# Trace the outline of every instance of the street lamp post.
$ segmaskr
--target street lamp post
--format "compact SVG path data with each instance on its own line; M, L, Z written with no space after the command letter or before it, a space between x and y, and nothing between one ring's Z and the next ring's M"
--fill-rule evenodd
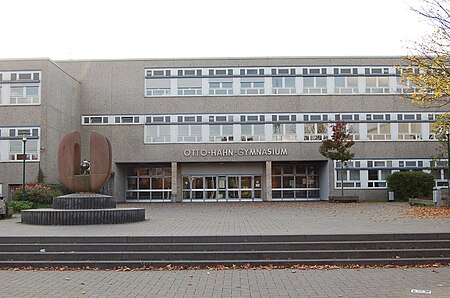
M22 134L23 150L23 163L22 188L22 198L26 197L25 196L26 190L25 186L26 182L26 175L25 177L26 169L26 149L27 135L29 134L24 133Z
M450 206L450 131L448 131L446 132L447 142L447 151L448 155L447 160L447 180L448 184L447 199L447 206Z

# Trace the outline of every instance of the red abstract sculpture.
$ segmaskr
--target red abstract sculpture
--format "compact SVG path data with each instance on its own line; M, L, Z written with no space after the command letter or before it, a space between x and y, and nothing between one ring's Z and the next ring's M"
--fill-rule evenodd
M90 167L88 172L81 170L81 137L79 131L73 131L63 137L59 144L58 157L58 169L60 181L69 189L74 192L98 192L110 177L112 164L112 154L111 145L108 139L99 133L92 131L90 133Z

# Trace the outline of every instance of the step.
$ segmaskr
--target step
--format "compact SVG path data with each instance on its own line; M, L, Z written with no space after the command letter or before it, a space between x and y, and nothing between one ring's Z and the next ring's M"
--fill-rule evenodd
M0 252L6 252L10 251L19 252L37 252L44 248L46 252L78 251L85 252L90 251L94 252L105 251L160 251L164 250L169 251L238 251L245 250L249 251L270 250L312 250L355 249L396 249L441 248L450 247L450 240L407 240L405 241L370 241L318 242L255 242L233 243L78 243L56 243L52 244L44 243L32 243L26 244L22 243L16 244L0 244Z
M38 261L49 260L55 261L88 260L127 260L131 261L136 260L246 260L251 261L255 260L278 259L355 259L362 258L366 259L375 258L399 258L450 257L450 248L445 249L405 249L371 250L314 250L292 251L210 251L168 252L164 251L156 252L133 252L129 251L121 252L0 252L0 260L4 261L9 260L34 260Z
M0 236L0 243L193 243L226 243L259 242L306 242L347 241L377 241L400 240L450 240L450 233L404 233L402 234L342 234L320 235L234 235L196 236L100 236Z
M255 260L250 262L247 260L220 260L172 261L0 261L0 268L15 267L59 267L82 268L90 267L91 268L101 268L105 269L121 267L137 268L148 267L164 267L171 265L172 267L179 266L203 267L220 265L229 266L235 265L238 266L244 266L248 264L255 266L264 266L268 265L279 266L306 265L304 266L327 265L334 265L338 266L353 265L360 265L379 266L388 265L407 266L425 264L450 264L450 258L434 257L436 258L407 258L393 259L389 258L359 259L292 259L262 260Z

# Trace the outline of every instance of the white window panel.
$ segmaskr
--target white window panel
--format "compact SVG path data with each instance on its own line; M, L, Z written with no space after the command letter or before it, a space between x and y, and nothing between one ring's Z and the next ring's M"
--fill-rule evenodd
M295 77L273 77L272 80L272 93L281 95L286 94L296 94L296 90Z
M246 94L251 95L264 94L265 92L265 86L264 81L242 81L244 82L240 82L240 94Z

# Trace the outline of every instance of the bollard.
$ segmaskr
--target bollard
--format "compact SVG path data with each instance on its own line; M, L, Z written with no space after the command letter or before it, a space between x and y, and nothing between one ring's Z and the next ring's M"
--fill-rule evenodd
M439 190L433 190L433 200L435 207L440 207L441 205L441 190L437 189Z
M389 201L394 201L395 199L395 195L393 191L389 191L388 193L388 197Z

